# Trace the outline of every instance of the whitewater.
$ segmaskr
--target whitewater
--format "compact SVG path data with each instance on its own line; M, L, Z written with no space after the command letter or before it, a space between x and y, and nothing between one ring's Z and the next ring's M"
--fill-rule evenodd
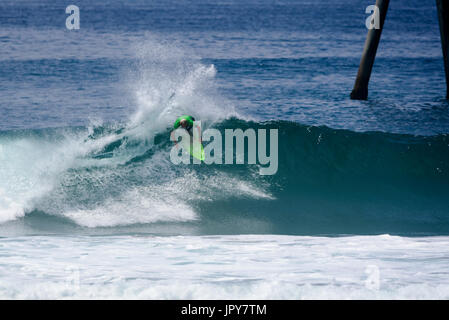
M9 239L0 239L0 252L3 261L0 267L0 298L29 299L246 299L448 299L449 282L447 276L448 256L440 250L449 244L449 237L419 238L407 238L384 235L329 238L323 237L305 237L264 235L233 236L179 236L175 237L125 236L89 237L57 236L51 237L39 236Z

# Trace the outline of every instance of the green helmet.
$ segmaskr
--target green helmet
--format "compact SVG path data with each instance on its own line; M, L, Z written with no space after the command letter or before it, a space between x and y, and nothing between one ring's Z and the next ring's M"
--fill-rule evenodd
M180 124L181 120L185 119L186 120L188 124L187 128L189 128L193 127L193 122L196 120L191 116L187 115L183 115L176 119L176 121L174 123L174 129L176 129L180 127Z

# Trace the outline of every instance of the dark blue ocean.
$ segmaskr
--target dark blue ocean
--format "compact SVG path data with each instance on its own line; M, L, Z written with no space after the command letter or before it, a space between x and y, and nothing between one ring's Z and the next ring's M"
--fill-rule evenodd
M201 0L135 1L64 1L0 0L0 298L246 298L322 298L428 298L449 298L447 271L449 231L449 108L435 1L391 1L370 82L368 101L354 101L350 97L367 32L365 8L375 1L348 0L336 1ZM174 165L170 160L170 134L174 120L183 113L192 115L208 129L277 129L279 133L279 166L275 175L261 176L258 165ZM66 29L67 5L79 7L80 29Z

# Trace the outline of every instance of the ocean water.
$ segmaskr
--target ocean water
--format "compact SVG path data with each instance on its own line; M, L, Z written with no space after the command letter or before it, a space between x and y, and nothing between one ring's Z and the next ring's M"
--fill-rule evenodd
M0 299L104 298L177 299L449 299L449 114L436 8L434 1L399 1L391 2L370 83L369 101L349 100L367 30L365 7L374 3L356 0L330 1L200 1L76 1L80 11L80 30L66 29L66 1L2 0L0 10ZM279 129L278 170L275 175L259 175L259 165L174 165L170 160L172 122L181 114L192 114L207 129Z

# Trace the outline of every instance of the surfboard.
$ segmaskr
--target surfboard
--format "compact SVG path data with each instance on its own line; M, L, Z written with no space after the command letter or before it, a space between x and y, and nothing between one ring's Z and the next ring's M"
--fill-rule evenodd
M191 146L190 151L190 153L191 155L199 160L204 161L205 159L205 157L204 148L202 144L200 146L200 150L194 150L193 146Z
M199 160L204 161L205 159L205 154L203 145L201 141L199 141L200 145L200 150L195 150L195 149L192 142L191 144L189 140L183 140L182 139L181 144L184 150L188 150L189 154Z

